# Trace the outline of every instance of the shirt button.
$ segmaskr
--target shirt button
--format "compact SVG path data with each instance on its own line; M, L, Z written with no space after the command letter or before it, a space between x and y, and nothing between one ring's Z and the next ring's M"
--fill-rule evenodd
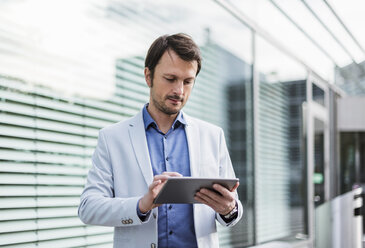
M172 235L173 233L173 231L170 231L169 234Z
M169 205L169 209L172 209L172 205Z
M166 161L170 160L169 159L169 157L166 157Z

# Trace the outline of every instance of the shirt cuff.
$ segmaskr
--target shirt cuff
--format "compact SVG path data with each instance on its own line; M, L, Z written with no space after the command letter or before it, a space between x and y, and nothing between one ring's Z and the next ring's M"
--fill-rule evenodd
M147 219L148 219L149 216L151 212L151 210L147 211L149 212L143 213L141 212L139 208L139 201L141 200L138 200L136 210L137 208L137 214L141 221L143 222Z
M221 214L220 215L221 218L227 223L229 223L236 219L238 215L238 211L237 212L229 218L225 218L225 216ZM238 210L238 205L237 201L236 200L235 208Z

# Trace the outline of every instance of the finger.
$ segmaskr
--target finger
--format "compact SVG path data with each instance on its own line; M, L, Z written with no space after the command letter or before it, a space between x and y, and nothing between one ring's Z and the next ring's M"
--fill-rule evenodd
M156 187L162 183L162 181L161 180L157 180L155 181L154 181L150 184L149 189L152 190Z
M154 176L154 179L152 180L156 181L158 180L165 181L170 177L167 175L158 175Z
M217 202L223 201L222 200L222 196L221 196L214 192L208 189L204 188L202 189L198 192L204 195Z
M219 205L219 200L217 201L209 195L204 192L208 192L207 191L206 189L202 189L204 193L200 192L202 191L196 193L196 197L197 196L204 200L205 202L205 204L215 206L215 205Z
M213 188L221 194L224 198L228 198L228 199L232 198L232 194L231 196L232 193L227 189L221 185L219 184L215 184L214 183Z
M205 200L196 195L194 197L195 200L201 203L205 204L207 202Z
M239 184L239 182L237 182L233 188L231 188L233 189L229 191L233 192L238 188Z
M180 173L176 172L163 172L162 175L167 175L173 177L182 177L182 175Z
M212 207L210 204L211 203L202 198L197 195L196 196L195 194L194 199L199 202L209 206Z

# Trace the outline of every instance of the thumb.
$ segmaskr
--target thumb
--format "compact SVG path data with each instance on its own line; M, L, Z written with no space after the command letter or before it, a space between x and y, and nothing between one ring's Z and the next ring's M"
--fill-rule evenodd
M154 181L150 184L149 189L152 190L157 186L160 184L161 184L162 181L161 180L158 180Z

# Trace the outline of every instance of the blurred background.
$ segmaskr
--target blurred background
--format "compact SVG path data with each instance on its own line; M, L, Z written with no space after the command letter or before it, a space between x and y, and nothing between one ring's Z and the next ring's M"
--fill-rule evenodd
M185 1L153 0L1 0L0 5L0 247L112 247L113 228L83 225L77 216L77 209L99 130L106 125L127 119L137 113L148 100L149 90L144 81L144 57L151 43L160 35L184 32L192 36L202 49L203 65L185 112L220 126L224 129L236 175L240 178L239 194L245 209L244 218L232 229L219 229L220 247L332 247L347 248L363 246L362 189L365 185L365 2L361 0L215 0Z

